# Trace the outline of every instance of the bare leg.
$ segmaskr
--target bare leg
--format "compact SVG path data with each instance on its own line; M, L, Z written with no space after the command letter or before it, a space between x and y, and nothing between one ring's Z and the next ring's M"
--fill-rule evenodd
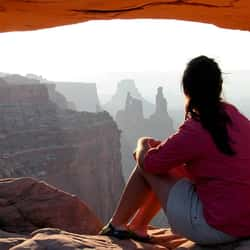
M147 236L147 231L148 225L154 216L158 213L161 208L161 205L159 201L154 192L151 192L149 195L147 200L146 201L140 208L137 212L133 219L132 219L128 225L129 229L141 236Z
M158 176L146 173L145 171L137 167L136 167L131 176L125 188L118 206L115 212L111 221L113 225L120 228L124 228L129 222L131 218L135 216L139 208L142 208L147 202L153 191L160 202L161 206L165 206L168 196L169 191L178 179L168 175L162 176ZM143 210L139 213L140 217L143 216ZM152 214L146 219L148 220L152 218ZM144 209L144 214L147 210L149 209Z
M146 235L148 225L154 216L158 213L161 208L161 203L155 193L152 191L148 197L148 198L144 204L142 204L142 205L134 217L130 222L128 225L131 230L139 234L140 235ZM173 180L177 180L184 177L188 179L188 173L184 167L180 166L173 169L172 169L168 172L168 176L172 178ZM165 178L163 177L165 176L161 177L159 178ZM153 177L149 178L152 179ZM144 175L146 174L145 172Z
M120 200L112 218L111 221L114 226L121 228L126 227L126 225L135 214L140 207L145 203L149 196L151 192L151 188L147 182L145 181L143 177L138 170L137 166L136 166L132 173L124 190Z

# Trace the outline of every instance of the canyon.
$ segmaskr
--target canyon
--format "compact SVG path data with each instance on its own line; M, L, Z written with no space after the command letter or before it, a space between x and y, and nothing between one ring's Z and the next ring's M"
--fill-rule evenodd
M106 112L93 113L87 112L78 112L73 110L60 108L57 104L51 101L46 84L10 84L3 80L0 89L0 178L21 177L28 176L43 180L73 194L77 195L88 203L91 209L104 221L109 219L120 196L124 183L122 175L120 147L120 132L111 116Z
M204 22L214 24L222 27L235 29L250 30L250 16L249 12L250 2L246 0L231 1L227 0L220 1L206 0L179 0L173 1L165 0L160 2L140 0L131 2L127 1L109 1L104 5L97 2L89 1L16 1L2 1L0 7L1 11L0 26L1 31L31 30L81 22L89 20L97 20L120 18L126 19L137 18L164 18ZM42 133L47 127L53 136L58 133L56 148L60 151L60 146L68 144L73 155L78 153L71 148L74 141L66 132L67 128L74 134L79 132L78 124L72 123L67 119L63 126L57 124L66 117L71 117L78 121L82 121L84 115L91 119L88 113L81 114L66 110L67 115L56 108L54 103L43 104L43 98L36 100L34 105L19 100L13 104L13 97L7 95L6 100L1 106L1 147L4 152L1 157L1 173L2 177L8 177L12 174L20 176L27 171L24 164L16 164L15 158L18 154L23 155L23 150L34 150L25 143L16 147L17 152L11 151L12 140L16 143L16 136L24 135L26 131L22 129L23 124L29 124L32 132L33 121L43 125L39 129ZM181 244L171 235L164 233L163 229L155 234L166 244L164 245L143 245L132 242L119 242L98 236L82 236L55 229L42 229L30 235L14 234L1 231L1 249L32 249L42 249L46 247L50 249L77 249L84 247L98 249L106 248L129 249L176 249L180 245L179 249L204 249L189 242ZM249 249L249 244L237 242L229 246L223 246L213 247L213 249ZM114 127L118 135L119 131L108 114L102 113L105 118L98 114L99 119L97 123L102 123L106 118ZM45 168L44 173L42 168L37 178L49 178L46 171L52 170ZM51 114L52 120L48 122L47 117L43 122L38 117L43 116L45 109L47 114ZM9 174L5 167L9 160L13 160L11 165L14 167ZM5 206L16 202L12 200L6 202L1 198L1 205ZM10 119L5 116L6 112L14 114ZM78 157L80 163L85 157L81 157L80 149ZM47 157L48 160L55 160L54 155ZM24 139L31 140L29 132ZM103 139L105 146L111 141ZM36 149L41 150L42 140ZM95 144L99 138L92 139L96 142L89 142ZM20 126L20 130L15 131L16 126ZM50 133L45 136L46 140L50 137ZM44 223L44 227L49 226L48 222ZM63 160L64 154L58 154ZM173 244L167 244L171 238ZM69 185L70 190L76 188ZM9 194L8 190L10 186L4 191ZM27 157L22 161L27 163ZM60 180L54 182L60 185ZM41 88L41 95L45 92ZM79 150L81 146L76 143ZM30 174L36 176L36 172ZM54 176L59 173L54 172ZM38 197L41 192L37 192ZM35 137L39 135L34 133ZM20 189L14 189L15 192Z

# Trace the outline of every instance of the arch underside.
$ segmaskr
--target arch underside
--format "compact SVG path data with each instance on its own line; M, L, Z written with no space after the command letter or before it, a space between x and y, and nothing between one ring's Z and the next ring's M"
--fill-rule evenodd
M220 27L233 29L250 30L250 0L109 0L105 1L101 0L5 0L0 2L0 32L32 30L53 27L62 25L73 24L91 20L127 19L140 18L154 18L173 19L202 22L214 24Z

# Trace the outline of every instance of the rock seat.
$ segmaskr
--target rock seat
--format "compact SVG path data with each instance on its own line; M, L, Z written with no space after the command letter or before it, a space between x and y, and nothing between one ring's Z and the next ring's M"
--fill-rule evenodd
M46 249L53 250L63 250L96 249L101 250L106 249L121 250L119 249L130 250L134 249L155 250L206 250L250 250L250 241L244 241L223 246L205 247L198 246L191 242L172 234L169 229L152 229L151 232L153 234L155 242L154 244L148 244L137 242L133 240L119 240L105 236L91 235L85 235L76 234L60 230L61 229L46 228L35 231L28 236L24 236L15 234L7 233L0 231L0 250L23 250L27 249L38 250L42 250Z
M102 226L100 221L88 208L84 203L75 196L60 190L43 182L30 178L20 178L16 179L0 179L0 250L25 250L29 249L36 250L43 250L47 249L52 250L107 249L123 249L127 250L138 249L153 250L157 249L176 250L208 250L212 249L219 250L250 250L250 240L238 242L222 246L204 247L199 246L181 237L172 234L169 228L158 228L150 227L149 232L153 237L153 244L148 244L137 242L133 240L118 240L111 237L96 235Z

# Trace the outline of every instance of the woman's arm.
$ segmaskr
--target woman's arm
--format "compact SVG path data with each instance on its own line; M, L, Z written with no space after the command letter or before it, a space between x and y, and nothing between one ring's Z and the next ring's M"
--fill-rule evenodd
M185 121L183 125L179 127L178 131L167 139L154 148L151 148L146 151L143 151L143 162L140 162L144 170L153 174L157 174L166 173L171 169L181 165L187 164L195 160L200 159L206 155L207 148L206 144L210 142L210 137L208 137L207 133L202 127L200 123L191 119Z

